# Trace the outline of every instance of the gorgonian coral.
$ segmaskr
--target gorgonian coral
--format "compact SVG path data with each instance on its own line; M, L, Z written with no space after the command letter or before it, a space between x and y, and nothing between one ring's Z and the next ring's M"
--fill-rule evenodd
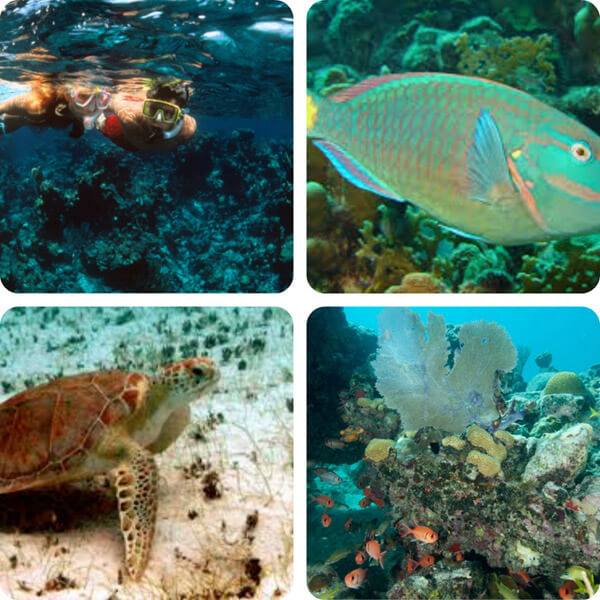
M377 387L387 406L400 412L405 430L415 430L428 425L459 434L470 422L488 426L498 415L494 401L494 388L498 371L510 372L517 363L517 352L506 330L498 324L484 321L471 322L461 325L458 335L459 345L450 361L451 350L446 335L446 325L443 316L428 312L426 328L417 313L405 308L389 308L379 314L379 346L376 359L372 362L377 379Z

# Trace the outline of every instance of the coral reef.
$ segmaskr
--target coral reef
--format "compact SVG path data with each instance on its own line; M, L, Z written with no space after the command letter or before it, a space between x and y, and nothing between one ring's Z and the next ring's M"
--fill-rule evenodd
M537 374L524 367L530 351L521 348L519 356L505 330L501 330L511 346L510 363L496 370L493 349L499 342L488 332L484 337L490 345L474 354L468 344L477 327L447 325L439 316L428 316L427 327L407 309L384 309L379 320L379 346L372 370L368 368L372 355L357 360L340 393L339 363L323 359L309 362L309 381L316 376L321 383L334 376L344 428L335 436L346 444L326 455L322 449L329 432L310 413L318 407L314 402L309 405L309 462L308 559L312 593L319 598L441 598L555 598L566 579L577 580L575 598L588 597L600 570L600 422L597 409L600 396L600 364L576 374L557 370L553 351L537 352ZM503 377L486 378L469 413L462 408L437 421L436 406L444 413L444 394L456 405L461 395L439 383L454 370L466 369L469 381L479 379L481 371L480 359L490 372L508 370ZM318 321L309 324L309 345L319 350L329 342L323 332L328 312L339 325L331 330L331 341L350 340L339 323L338 309L320 309ZM379 361L399 383L397 389L381 395ZM367 573L360 587L351 590L346 576L358 567ZM327 528L320 522L322 511L314 500L320 496L331 501ZM360 555L370 548L374 557L385 552L384 567ZM570 335L555 340L557 356ZM490 418L480 419L479 406L489 407ZM539 323L522 325L527 330L545 325L541 317ZM412 394L422 386L426 395ZM577 349L584 358L590 349ZM422 403L430 406L430 412L421 410ZM583 571L592 587L586 588ZM393 420L396 410L402 420Z
M201 292L206 291L281 291L291 280L292 241L291 184L291 151L289 143L256 138L252 130L235 130L230 134L197 133L191 142L178 148L167 159L129 154L105 142L89 143L84 153L66 169L62 164L44 163L33 152L26 162L32 164L30 184L24 189L19 171L9 169L3 172L3 210L6 235L0 248L0 277L9 290L34 292L153 291ZM19 203L8 202L13 195L22 198Z

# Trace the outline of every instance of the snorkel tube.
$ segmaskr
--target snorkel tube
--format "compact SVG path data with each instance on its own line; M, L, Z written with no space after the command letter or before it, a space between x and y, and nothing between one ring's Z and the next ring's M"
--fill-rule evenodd
M168 130L161 129L163 139L171 139L178 135L181 130L183 123L184 119L182 115L177 123L172 129ZM161 123L163 122L163 115L162 111L159 111L156 117L155 121Z
M182 128L183 122L183 116L179 121L175 126L175 127L168 131L163 130L163 138L166 139L171 139L176 136L178 135Z

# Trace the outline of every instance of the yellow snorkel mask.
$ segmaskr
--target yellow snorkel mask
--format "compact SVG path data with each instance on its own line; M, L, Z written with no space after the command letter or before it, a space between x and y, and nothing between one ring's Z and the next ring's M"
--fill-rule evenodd
M162 100L154 99L146 99L143 104L142 111L143 115L150 120L158 123L175 124L175 127L167 131L163 130L163 138L168 139L176 136L181 130L183 123L183 116L186 111L182 110L179 106L173 103Z

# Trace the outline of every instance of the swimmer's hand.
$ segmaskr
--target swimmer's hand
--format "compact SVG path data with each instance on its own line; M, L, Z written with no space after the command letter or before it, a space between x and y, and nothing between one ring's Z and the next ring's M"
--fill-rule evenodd
M81 121L74 121L72 124L71 128L68 135L72 138L77 138L81 137L84 133L84 129L83 125Z
M103 131L102 130L106 121L106 117L104 113L103 113L99 115L95 121L95 126L99 131Z

